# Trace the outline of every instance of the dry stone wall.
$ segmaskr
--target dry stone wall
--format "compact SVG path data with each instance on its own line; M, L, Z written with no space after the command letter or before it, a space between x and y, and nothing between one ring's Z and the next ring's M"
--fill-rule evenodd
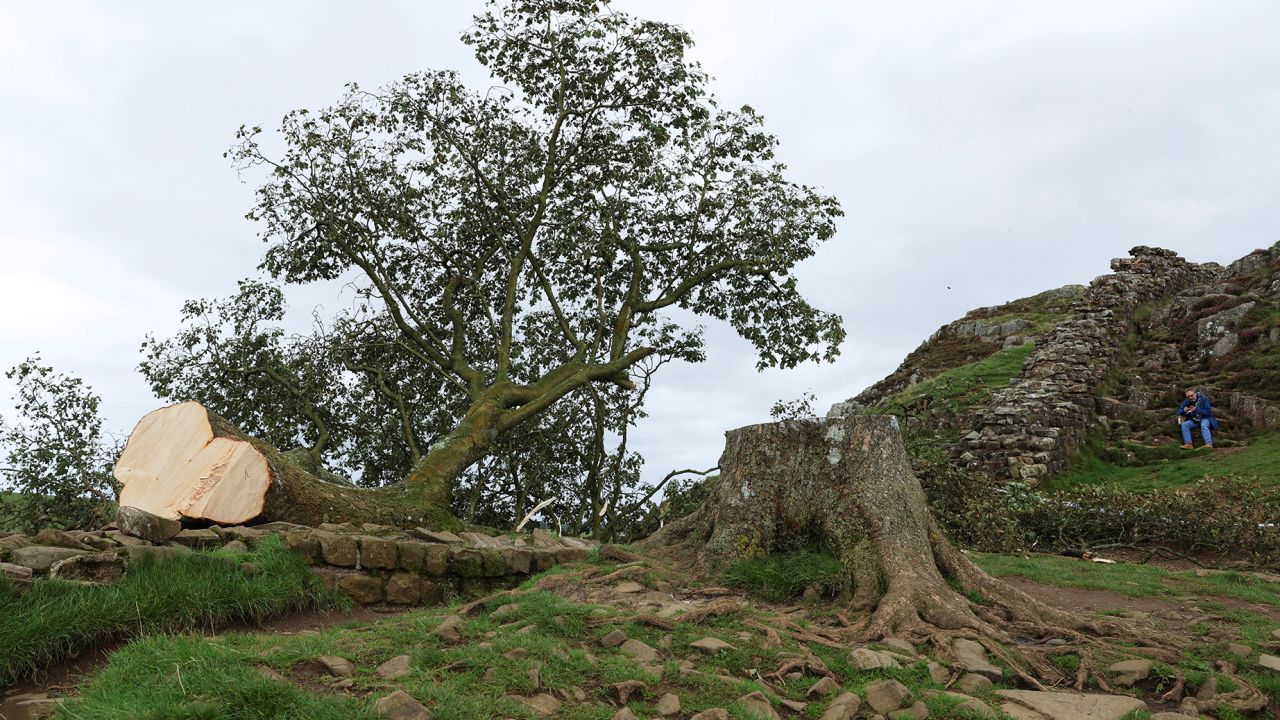
M245 553L268 537L278 537L286 547L303 557L324 585L341 590L361 604L429 605L444 602L448 596L476 597L493 590L514 586L530 575L560 564L585 560L594 546L586 540L559 537L537 529L531 534L492 536L470 532L456 534L419 528L411 531L380 525L325 524L315 528L278 522L258 526L216 527L180 530L167 541L154 542L116 530L96 531L45 530L33 537L15 534L0 537L0 577L22 584L42 575L86 582L111 582L123 576L129 564L147 557L161 562L179 553L220 549Z
M988 406L978 413L974 429L952 448L954 456L969 469L997 478L1034 481L1062 469L1073 452L1082 444L1094 409L1094 395L1127 333L1136 308L1143 303L1173 294L1191 285L1209 282L1221 272L1219 265L1193 265L1169 250L1140 246L1130 250L1130 257L1111 261L1113 273L1096 278L1072 308L1069 316L1052 330L1030 356L1009 386L996 392Z

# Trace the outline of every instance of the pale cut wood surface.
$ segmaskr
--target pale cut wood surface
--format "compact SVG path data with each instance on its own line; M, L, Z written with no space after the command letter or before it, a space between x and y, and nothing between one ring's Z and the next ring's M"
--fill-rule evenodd
M115 477L121 485L120 504L135 507L162 517L202 519L221 524L243 523L261 514L273 477L266 458L250 443L238 438L216 436L207 410L199 403L185 402L156 410L143 417L131 435L114 469Z

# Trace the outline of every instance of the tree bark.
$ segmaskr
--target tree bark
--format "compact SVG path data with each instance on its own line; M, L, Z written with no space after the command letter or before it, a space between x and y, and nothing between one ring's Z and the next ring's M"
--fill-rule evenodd
M446 505L433 504L433 497L417 486L402 485L376 489L362 489L326 481L295 454L282 452L262 441L244 434L224 419L195 402L185 402L152 411L139 422L115 466L115 478L121 483L120 504L137 507L162 517L228 525L279 520L314 526L324 522L372 522L409 527L419 526L440 527L457 526Z

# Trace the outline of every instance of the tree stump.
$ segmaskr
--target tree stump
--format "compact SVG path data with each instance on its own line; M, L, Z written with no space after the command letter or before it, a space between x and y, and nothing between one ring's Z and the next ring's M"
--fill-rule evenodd
M748 426L727 432L720 476L704 504L691 515L671 523L639 545L648 549L671 548L715 572L737 559L764 556L800 534L818 539L837 554L847 572L849 590L844 597L853 610L865 611L865 617L848 630L860 641L893 637L932 644L941 657L952 657L956 638L974 639L1006 662L1027 683L1040 688L1039 677L1056 683L1073 680L1082 688L1088 676L1098 677L1090 659L1101 637L1121 637L1147 645L1143 655L1177 659L1176 648L1159 633L1118 618L1094 619L1047 605L981 570L942 535L927 507L925 494L911 467L895 416L878 415L792 421ZM1079 652L1082 668L1076 678L1066 678L1048 659L1049 655ZM1044 645L1049 638L1062 638L1067 644Z

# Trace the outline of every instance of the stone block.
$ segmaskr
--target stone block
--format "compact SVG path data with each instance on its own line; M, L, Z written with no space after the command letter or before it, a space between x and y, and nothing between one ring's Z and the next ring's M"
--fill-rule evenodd
M358 559L358 543L354 537L325 531L314 531L313 536L319 541L321 557L326 564L342 567L356 567Z
M411 572L422 572L426 551L424 543L415 541L397 541L398 567Z
M527 548L511 547L504 547L501 550L503 560L508 574L529 574L533 558L533 552Z
M368 568L393 569L397 567L398 562L396 542L373 536L365 535L358 538L360 549L360 566Z
M205 549L217 547L223 544L221 537L210 529L205 528L201 529L183 529L173 536L172 541L194 549Z
M160 546L136 545L127 547L126 551L130 563L135 564L148 562L160 565L170 562L180 554L190 553L190 549L180 546Z
M532 550L532 559L533 571L538 572L548 570L556 565L556 551L548 548L536 548Z
M30 568L36 574L46 573L58 561L84 554L88 551L67 548L31 545L14 549L9 556L12 563Z
M355 602L362 604L370 604L382 601L383 597L383 584L381 578L358 572L352 572L339 575L336 584L337 588L348 594Z
M482 555L478 549L450 546L448 557L448 568L450 573L461 578L478 578L484 576L484 567Z
M117 527L123 533L155 543L161 543L166 542L180 532L182 528L181 523L175 519L164 518L134 507L122 506L118 510L116 520Z
M495 547L484 547L479 549L482 561L482 572L485 577L499 577L506 574L506 566L499 548Z
M429 576L442 576L448 571L450 554L448 546L437 544L426 544L423 548L424 555L420 571Z
M286 548L299 555L310 564L316 562L320 557L320 542L309 529L290 530L280 537Z
M113 552L99 552L72 557L55 562L49 570L50 577L91 584L104 584L117 581L124 576L127 563L120 554Z
M444 604L447 594L447 587L440 583L422 578L420 586L420 596L419 603L422 605L429 605L431 606Z
M404 605L417 605L421 599L421 588L423 581L417 573L401 572L391 575L387 580L385 590L385 598L388 603Z
M336 572L326 567L314 567L309 570L326 589L335 589L337 576Z
M588 551L584 549L576 547L562 547L554 551L557 564L565 564L584 561L588 556Z

